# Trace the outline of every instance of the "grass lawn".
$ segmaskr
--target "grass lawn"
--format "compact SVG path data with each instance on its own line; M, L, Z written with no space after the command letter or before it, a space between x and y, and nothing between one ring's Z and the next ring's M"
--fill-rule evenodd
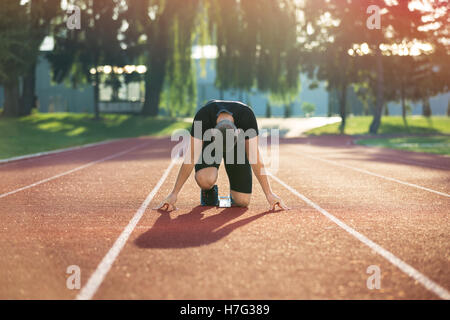
M421 116L411 116L407 118L408 126L404 125L402 117L398 116L384 116L381 121L381 125L377 134L450 134L450 117L431 117L431 120ZM361 135L368 134L370 125L372 120L372 116L359 116L355 117L348 117L344 134L355 135ZM339 134L339 128L340 122L309 130L306 134L315 135Z
M432 136L428 137L410 137L388 138L381 138L365 139L357 140L356 143L362 145L382 147L419 152L423 152L446 155L450 155L450 136Z
M183 121L159 117L155 118L129 115L102 114L102 121L95 121L92 114L56 113L35 113L29 116L20 118L0 118L0 159L70 147L112 139L149 135L158 136L170 135L176 129L190 129L190 124Z
M450 151L450 121L450 117L431 117L431 120L421 116L411 116L407 118L408 126L405 126L402 117L398 116L388 116L383 118L378 133L381 137L375 138L360 139L355 142L361 145L374 146L413 151L449 155ZM367 135L372 120L371 116L348 117L345 130L345 134L354 135ZM305 134L314 135L332 135L339 134L339 127L340 123L335 123L310 130ZM401 135L401 137L382 137L384 135Z

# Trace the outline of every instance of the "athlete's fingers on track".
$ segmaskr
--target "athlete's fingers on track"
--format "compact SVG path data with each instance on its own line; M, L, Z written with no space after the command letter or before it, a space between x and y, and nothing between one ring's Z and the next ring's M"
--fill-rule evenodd
M276 210L276 206L279 205L279 202L275 202L272 206L271 210L274 211Z
M154 208L154 210L159 210L168 211L170 205L168 203L164 202L161 203L161 204Z
M176 208L175 205L172 205L166 202L163 202L158 206L153 209L155 210L162 211L166 211L168 212L177 210L177 206Z
M166 203L162 203L158 205L153 208L153 210L164 210L164 207L168 204Z
M274 203L273 208L272 206L272 211L275 211L277 206L281 209L284 210L290 210L290 208L285 205L281 200L280 202L278 202Z
M279 207L283 209L284 210L290 210L291 208L286 205L282 200L279 204L278 202Z

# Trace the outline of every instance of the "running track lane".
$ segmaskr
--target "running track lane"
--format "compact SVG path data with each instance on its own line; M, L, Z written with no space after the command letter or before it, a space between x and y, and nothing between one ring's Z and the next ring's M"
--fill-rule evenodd
M285 198L294 209L288 212L266 213L264 196L256 192L250 210L236 209L198 208L198 190L192 176L179 197L179 210L168 214L150 211L141 220L94 297L100 299L120 298L183 299L325 299L333 298L384 299L439 299L435 291L429 290L319 212L292 194L278 183L273 183L274 190ZM445 296L449 281L448 264L448 202L435 194L431 194L389 181L380 181L357 172L338 170L310 158L299 156L298 151L305 152L299 145L295 151L291 146L281 146L281 168L277 176L305 194L352 228L359 231L443 287ZM367 267L371 265L379 265L382 275L382 288L378 290L367 290ZM175 169L153 204L157 204L170 189L177 174ZM220 174L219 190L226 190L227 183L223 167ZM309 152L321 152L323 147L307 146ZM326 150L336 152L341 146ZM259 186L254 183L255 191L260 191ZM414 174L417 168L408 168ZM119 283L122 290L115 290Z
M40 181L62 174L71 170L76 170L80 167L88 164L126 151L130 149L137 148L146 141L140 138L128 139L110 142L106 144L73 150L40 157L25 159L8 163L4 163L0 164L0 198L6 194Z
M309 207L295 199L289 198L295 209L288 213L284 212L265 214L265 201L260 194L255 195L254 202L249 211L211 209L201 212L198 208L188 215L182 213L198 204L198 190L193 186L191 177L191 185L185 187L180 203L189 205L177 212L171 214L172 220L153 211L145 215L100 288L97 297L119 297L202 297L207 298L224 297L321 298L340 297L401 298L406 297L437 298L376 254L324 218ZM369 291L365 286L366 276L365 271L368 262L381 266L383 278L381 290ZM177 170L174 170L155 201L159 201L172 185ZM286 189L274 183L275 191L287 198ZM282 157L282 169L292 162L292 156ZM159 162L161 173L168 164L168 160ZM129 252L128 248L141 249L141 253ZM155 225L145 225L149 218L154 220ZM221 186L226 184L222 168ZM293 176L285 177L279 173L284 180ZM191 187L194 198L189 193ZM104 232L105 225L100 230Z
M73 299L78 292L66 289L66 272L68 265L79 265L82 272L82 281L92 272L113 243L148 193L156 185L160 173L156 169L165 164L170 154L171 143L164 139L131 139L96 147L2 165L2 176L15 177L23 183L13 185L22 187L28 183L35 183L38 176L28 177L29 172L35 167L41 180L114 154L120 155L43 183L6 196L0 199L2 220L0 238L0 254L2 258L0 264L0 299ZM121 152L143 144L148 144L126 153Z

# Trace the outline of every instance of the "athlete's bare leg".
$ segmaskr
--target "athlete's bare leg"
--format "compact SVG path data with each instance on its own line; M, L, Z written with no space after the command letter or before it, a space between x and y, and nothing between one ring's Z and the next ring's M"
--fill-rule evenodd
M218 169L214 167L208 167L200 170L195 173L195 179L197 183L202 190L210 190L215 184L217 180L218 176Z

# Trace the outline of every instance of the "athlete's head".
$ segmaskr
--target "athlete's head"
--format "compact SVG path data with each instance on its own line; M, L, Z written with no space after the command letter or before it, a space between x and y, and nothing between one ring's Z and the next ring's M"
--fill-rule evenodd
M229 119L225 119L220 121L219 121L215 127L218 131L219 130L222 136L223 140L223 150L225 151L229 151L234 148L235 145L237 140L238 130L234 123L230 120Z

